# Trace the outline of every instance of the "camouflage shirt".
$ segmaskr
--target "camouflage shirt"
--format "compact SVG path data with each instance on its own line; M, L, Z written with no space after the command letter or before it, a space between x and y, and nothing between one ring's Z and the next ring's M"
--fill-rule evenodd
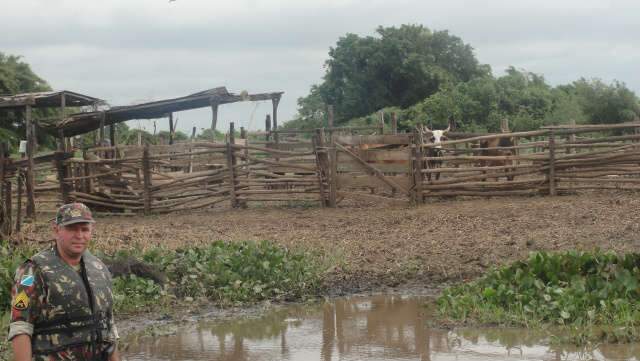
M28 261L17 269L15 276L15 282L12 288L11 317L8 339L11 340L16 336L22 334L33 335L35 321L41 313L47 301L46 287L44 279L36 266L30 261ZM48 355L34 355L33 360L40 361L69 360L89 360L94 352L92 345L82 345L73 347ZM118 333L112 318L111 321L111 332L109 336L102 345L99 345L99 351L110 351L118 338ZM77 266L76 271L81 272L81 265Z

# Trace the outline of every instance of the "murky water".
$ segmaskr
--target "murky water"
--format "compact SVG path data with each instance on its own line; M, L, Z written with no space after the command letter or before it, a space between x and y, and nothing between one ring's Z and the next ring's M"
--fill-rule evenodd
M289 360L293 361L312 360L550 360L640 360L640 344L622 345L603 345L589 352L566 348L552 349L539 336L521 329L467 329L454 332L429 328L422 305L426 299L419 297L408 297L396 295L381 296L340 298L314 307L295 306L271 312L259 318L249 318L220 322L205 322L179 329L174 335L153 338L149 337L131 338L124 340L129 347L123 352L124 360L222 360L229 361L252 360Z

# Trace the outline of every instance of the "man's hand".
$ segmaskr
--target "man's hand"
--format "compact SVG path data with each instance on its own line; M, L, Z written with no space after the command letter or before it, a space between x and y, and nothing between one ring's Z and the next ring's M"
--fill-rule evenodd
M14 361L31 361L32 359L31 337L25 334L21 334L16 336L12 339L12 343L14 354ZM119 361L119 357L117 360Z
M109 361L121 361L121 359L117 348L117 344L116 344L113 352L110 354Z

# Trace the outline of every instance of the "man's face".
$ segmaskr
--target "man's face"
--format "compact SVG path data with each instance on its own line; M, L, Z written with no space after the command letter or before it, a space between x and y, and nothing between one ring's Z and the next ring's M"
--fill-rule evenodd
M66 255L72 257L78 257L84 252L87 247L92 235L92 223L76 223L65 226L54 225L54 231L59 250Z

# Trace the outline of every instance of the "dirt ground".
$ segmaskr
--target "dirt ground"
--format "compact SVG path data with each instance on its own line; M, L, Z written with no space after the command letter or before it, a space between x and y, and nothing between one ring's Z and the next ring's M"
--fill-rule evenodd
M531 250L601 249L621 251L640 251L640 193L618 193L597 192L559 197L506 198L442 200L418 207L352 203L336 209L306 208L258 208L237 210L221 209L204 212L145 217L135 216L98 218L94 245L108 251L129 247L145 247L157 245L172 247L203 244L216 240L270 240L286 246L322 252L335 266L330 269L328 280L331 289L337 292L400 286L413 283L425 286L436 286L448 281L456 281L475 277L488 267L526 257ZM24 235L29 239L42 240L49 238L48 228L43 222Z

